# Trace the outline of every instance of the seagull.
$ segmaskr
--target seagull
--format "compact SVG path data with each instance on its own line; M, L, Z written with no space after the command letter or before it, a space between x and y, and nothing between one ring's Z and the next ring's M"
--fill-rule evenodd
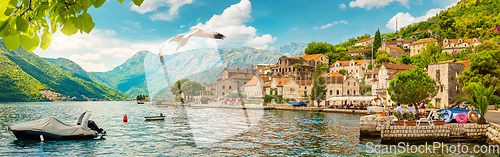
M222 34L211 30L207 30L199 28L193 28L190 33L183 35L178 35L171 38L168 41L163 44L162 48L168 43L173 41L177 42L177 46L176 51L180 48L186 45L190 37L197 37L208 38L219 39L223 39L226 37ZM161 63L163 64L163 55L160 48L160 50L159 54Z

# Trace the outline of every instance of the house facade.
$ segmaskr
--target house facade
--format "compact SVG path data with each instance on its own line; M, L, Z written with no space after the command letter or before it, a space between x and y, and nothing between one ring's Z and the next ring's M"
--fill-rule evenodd
M262 91L263 84L262 86L263 82L262 79L259 77L253 77L252 79L243 86L244 92L247 96L247 98L252 99L262 99L264 95L263 94L263 89Z
M370 52L371 54L372 49L364 49L360 50L350 50L346 52L352 56L363 55L364 55L365 52L369 53L367 52Z
M332 72L338 72L343 69L347 70L348 74L352 75L353 76L358 79L359 79L363 78L365 73L368 68L368 66L370 63L370 61L366 60L352 60L348 61L337 61L329 67L331 73Z
M378 70L377 74L377 78L373 79L372 90L372 94L379 95L377 96L381 97L384 104L392 104L395 103L391 101L387 89L389 86L389 82L396 77L397 74L415 68L411 65L398 64L388 63L382 63L381 67Z
M374 45L373 44L374 38L365 38L367 39L363 39L358 41L353 45L355 46L359 46L361 45L366 47Z
M207 91L211 91L213 94L213 99L219 99L223 97L229 93L237 92L244 93L244 88L242 87L254 77L251 73L250 75L248 68L247 70L240 70L239 68L235 69L231 69L225 68L222 73L222 77L217 79L216 82L212 82L208 85L206 89Z
M476 38L470 39L465 39L461 38L457 39L449 39L445 38L444 40L443 38L443 46L442 50L449 53L455 53L452 51L459 52L470 46L477 46L483 43Z
M437 44L438 42L436 39L432 38L423 38L425 39L421 39L412 43L410 49L410 54L408 55L413 56L417 54L421 53L423 46L424 48L426 44L431 41L435 41Z

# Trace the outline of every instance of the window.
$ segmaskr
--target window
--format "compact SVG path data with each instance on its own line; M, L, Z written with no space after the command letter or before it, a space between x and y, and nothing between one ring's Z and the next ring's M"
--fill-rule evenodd
M222 86L222 89L225 89L225 86Z
M307 95L307 91L304 91L304 97L308 96Z
M330 91L330 95L333 95L333 93L331 89Z
M305 86L305 89L307 89L307 86Z
M347 95L350 95L350 93L348 89L347 91Z
M225 95L224 91L223 93L222 91L222 95Z
M229 86L229 89L231 89L231 86Z
M239 84L239 81L236 83Z
M337 95L340 95L340 91L338 90L336 91Z
M243 83L246 84L246 82Z
M353 93L353 95L356 95L356 90L354 90Z
M356 85L355 81L353 86L357 86Z
M350 84L350 82L348 82L348 87Z
M440 86L440 91L443 92L444 87L442 86Z
M436 70L436 81L439 82L440 82L440 70Z

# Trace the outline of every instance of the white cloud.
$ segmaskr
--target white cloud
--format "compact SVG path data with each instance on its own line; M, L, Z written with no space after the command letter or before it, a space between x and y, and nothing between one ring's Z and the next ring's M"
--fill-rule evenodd
M195 1L193 0L145 0L143 4L139 7L136 6L132 4L131 9L133 11L143 14L148 12L152 12L157 11L157 12L150 16L151 20L160 20L169 21L173 19L179 12L180 7L184 5L193 3ZM161 10L157 8L168 6L169 8L167 12L158 11Z
M275 37L270 36L272 35L266 34L261 37L256 37L243 43L244 46L248 46L257 48L262 49L267 49L268 47L267 43L273 43L278 39Z
M243 24L250 21L251 17L250 13L252 12L251 8L251 4L249 0L242 0L237 4L232 5L224 10L222 14L218 15L213 15L209 20L204 23L200 23L190 28L198 28L211 29L225 35L227 39L217 42L221 45L227 45L241 43L245 46L251 46L257 48L267 48L269 43L274 43L277 38L273 37L269 34L264 35L260 37L256 35L257 29L251 26Z
M343 11L346 7L347 6L343 3L338 5L340 9L343 9Z
M334 21L333 23L329 23L320 27L319 29L324 29L335 25L341 23L339 24L343 24L347 25L349 23L345 20L340 20L342 21ZM318 27L313 27L313 29L318 29Z
M160 0L145 0L141 5L140 7L136 6L137 5L132 4L131 9L133 11L135 11L139 13L144 14L144 13L153 11L158 10L156 9L165 5L164 1Z
M379 8L383 7L387 5L392 2L396 1L401 3L404 6L408 8L410 8L409 4L408 6L408 1L410 0L356 0L350 2L349 5L352 8L357 7L361 8L365 8L368 10L374 7Z
M182 25L179 27L182 28L186 26Z
M397 19L397 28L399 29L410 24L420 22L420 21L424 21L433 16L434 16L442 10L444 9L435 8L437 9L432 9L428 11L427 12L425 15L417 17L414 17L408 13L398 12L400 13L398 13L390 19L386 25L386 28L396 31L396 17Z
M297 30L298 28L299 27L294 27L293 30Z

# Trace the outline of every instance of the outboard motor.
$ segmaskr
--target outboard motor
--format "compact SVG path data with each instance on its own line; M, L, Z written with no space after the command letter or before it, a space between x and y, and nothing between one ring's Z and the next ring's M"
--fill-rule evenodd
M106 134L106 132L101 128L99 128L95 122L91 120L89 120L87 125L91 130L95 130L96 131L100 134Z

